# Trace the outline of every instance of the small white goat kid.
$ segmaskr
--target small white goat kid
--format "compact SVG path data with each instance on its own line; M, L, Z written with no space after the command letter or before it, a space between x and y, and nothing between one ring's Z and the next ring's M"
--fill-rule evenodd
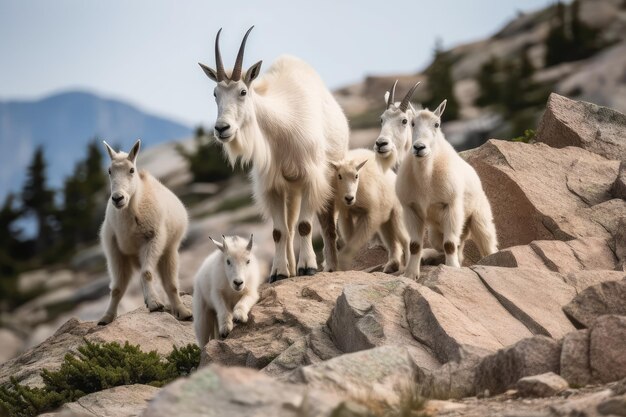
M344 113L317 73L301 59L288 56L279 57L263 76L259 77L261 61L253 65L243 74L242 69L245 46L250 29L243 40L230 77L224 70L219 49L219 31L215 43L216 71L200 63L207 76L218 84L214 90L218 113L214 128L214 136L223 146L232 165L240 159L242 163L252 163L251 176L255 198L266 216L271 217L274 225L273 236L276 248L271 274L271 281L297 275L314 275L318 269L312 242L312 219L317 213L322 229L326 270L336 270L336 246L335 213L333 206L331 182L333 172L329 162L339 162L348 150L349 127ZM296 266L293 242L297 225L300 242L300 255Z
M475 170L457 154L453 147L447 142L441 130L441 116L445 109L446 99L433 112L426 110L418 111L412 121L413 133L412 157L406 157L399 169L396 191L403 208L406 226L410 236L410 257L404 276L415 278L419 277L425 227L428 226L429 240L433 248L424 254L430 257L445 251L446 265L457 267L461 265L465 240L471 235L483 257L497 251L497 238L490 205L483 190L481 182Z
M210 339L217 338L218 332L221 337L226 337L233 328L233 320L244 323L248 320L249 311L259 298L258 290L261 280L258 262L252 251L253 247L253 238L251 234L249 242L237 236L223 236L223 244L211 239L220 250L214 252L207 257L195 276L193 298L194 326L198 345L202 348Z
M335 187L335 204L339 212L339 229L344 241L344 245L339 252L339 269L344 270L349 268L356 253L378 232L388 252L388 261L384 267L384 272L391 273L399 270L402 264L403 252L407 253L408 243L408 238L402 222L402 208L394 192L396 175L390 169L385 172L375 162L376 156L373 151L365 149L355 149L349 151L347 159L335 165L336 172Z
M398 81L396 79L391 90L385 93L386 108L380 117L381 125L381 131L374 145L374 150L376 153L376 159L384 171L398 167L409 153L412 141L412 131L410 122L417 113L410 102L413 95L420 82L416 83L407 93L401 102L395 102L395 92Z
M104 143L111 160L109 171L111 193L100 235L111 280L110 304L98 324L104 325L113 321L117 314L118 305L126 290L134 270L139 268L141 273L141 282L145 303L151 312L163 310L164 306L153 287L153 279L158 272L171 305L172 314L180 320L191 319L192 313L183 303L179 295L178 271L179 247L188 227L188 217L184 206L173 193L147 172L137 170L136 159L140 149L139 139L129 153L115 152L105 141Z

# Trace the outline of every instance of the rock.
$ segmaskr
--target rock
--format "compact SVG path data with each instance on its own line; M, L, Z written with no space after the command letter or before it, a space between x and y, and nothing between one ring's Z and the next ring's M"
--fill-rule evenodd
M551 412L551 416L563 417L578 416L599 417L597 406L613 395L610 389L606 389L601 391L593 393L574 399L569 399L565 402L557 405L552 405L548 407Z
M491 394L503 393L523 377L541 374L548 372L558 373L561 347L559 341L543 336L535 336L520 341L513 345L497 352L482 359L476 370L475 389L477 393L489 390Z
M417 381L423 379L423 373L416 365L406 347L394 346L384 346L343 355L317 364L301 367L288 378L288 382L305 383L308 387L334 392L344 397L358 398L365 396L371 401L390 407L401 401L399 388L412 385Z
M563 276L565 282L575 288L579 294L589 287L600 284L604 282L608 282L620 280L626 278L626 271L622 272L617 271L599 270L595 270L591 271L578 271L567 274Z
M0 327L0 346L3 346L0 350L0 364L3 363L17 355L22 348L24 344L23 340L16 335L13 331L6 329Z
M594 380L601 382L610 382L619 380L626 377L626 338L626 316L606 315L598 318L591 328L590 335L589 354L591 373Z
M571 286L564 283L563 278L558 274L551 272L517 268L518 269L478 266L472 268L504 307L515 317L519 320L534 334L541 334L557 338L575 329L562 311L562 306L568 303L576 294L576 290Z
M465 408L466 410L467 405L451 401L435 400L428 400L426 403L423 411L425 415L436 415L445 414L453 412L458 412L462 413Z
M54 370L59 368L65 355L69 352L75 352L87 340L91 342L117 342L122 344L127 341L131 344L138 345L145 351L155 350L162 355L169 354L174 346L180 347L195 342L195 338L192 323L178 321L168 312L159 312L149 313L147 308L141 308L120 316L115 321L106 326L99 326L93 322L80 322L74 318L68 321L50 338L19 356L0 365L0 384L7 382L10 376L15 376L21 383L33 386L39 386L43 383L39 374L43 368ZM185 295L182 299L187 306L191 307L191 296Z
M524 245L536 240L570 240L580 238L598 238L606 240L613 240L618 220L626 210L626 201L618 199L610 200L610 189L618 173L619 161L611 161L580 148L572 147L554 149L542 143L530 144L491 140L480 147L467 152L465 158L476 169L492 207L501 248Z
M500 348L501 344L492 336L482 324L472 321L443 296L425 286L416 285L407 288L405 295L405 302L407 310L407 319L411 332L416 339L429 347L441 362L458 361L468 356L483 356Z
M594 321L600 316L609 314L626 315L626 280L622 280L615 281L607 281L587 288L577 295L573 300L563 307L563 311L576 327L581 328L590 328ZM625 275L621 273L616 273L619 275Z
M569 387L567 381L560 376L552 372L542 374L524 377L519 380L516 385L519 395L525 397L548 397L553 396L563 391Z
M612 186L611 191L612 195L616 198L620 198L626 201L626 161L622 161L620 164L618 176Z
M615 235L615 254L618 260L618 265L616 269L626 272L626 215L619 220L617 231Z
M132 417L139 416L143 410L147 407L148 401L159 392L159 388L146 385L137 384L116 387L83 396L75 402L64 404L58 411L42 415L42 417L62 417L68 415L76 416L101 417Z
M327 323L335 346L344 353L354 352L388 344L401 345L406 346L420 367L431 370L440 366L439 362L420 342L415 340L407 329L406 323L404 294L408 286L413 284L410 280L403 278L387 279L363 284L347 284L339 297Z
M572 332L566 335L563 339L560 360L560 375L573 387L581 387L585 386L591 382L591 370L589 360L589 330L585 329Z
M617 260L607 241L596 238L584 238L564 242L557 240L534 241L527 245L516 246L499 251L480 260L478 265L485 265L549 270L561 273L566 273L584 270L612 270L616 266Z
M443 296L453 305L472 321L479 323L490 333L491 338L495 339L498 344L497 349L510 345L524 338L532 336L531 332L509 312L503 306L484 284L477 273L469 268L453 268L442 265L425 274L421 282Z
M569 146L574 146L583 148L612 160L624 160L626 153L626 141L624 141L623 132L626 125L626 116L612 109L585 102L572 100L554 93L552 93L549 98L545 112L541 121L535 138L538 142L542 142L556 148L561 148Z
M314 389L307 389L301 385L289 384L277 381L268 376L251 369L232 367L228 368L211 365L196 372L189 377L179 379L162 389L151 402L142 415L144 417L167 417L178 415L187 417L234 416L279 416L292 417L317 416L324 417L337 416L333 412L342 408L343 401L335 395Z
M203 349L202 366L212 362L230 366L244 366L262 369L272 375L278 376L303 366L330 359L343 353L367 349L385 344L405 344L414 358L424 369L434 369L441 365L422 344L412 338L404 317L403 291L406 286L412 284L410 280L379 273L371 274L363 272L348 271L339 273L321 273L313 277L288 279L264 288L259 303L252 309L249 322L244 325L237 325L225 340L211 340Z
M425 376L424 380L420 383L422 387L424 397L429 398L446 399L470 397L476 394L475 387L476 370L481 358L473 356L465 358L459 362L455 361L447 362L439 368Z
M597 407L597 411L602 415L607 415L622 416L626 417L626 395L619 395L605 400L600 403Z

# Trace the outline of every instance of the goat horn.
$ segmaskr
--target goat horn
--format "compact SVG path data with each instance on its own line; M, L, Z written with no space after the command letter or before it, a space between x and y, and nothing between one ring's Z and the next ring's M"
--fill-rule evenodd
M217 82L223 81L223 80L228 78L225 73L221 55L219 45L219 40L222 29L221 27L217 34L215 42L215 54L216 64L217 78Z
M407 93L405 97L403 99L399 107L400 110L404 112L407 110L412 97L413 96L416 89L420 84L422 82L417 82Z
M388 97L387 104L387 108L388 108L394 103L395 99L395 91L398 81L399 80L395 80L395 81Z
M248 29L243 39L238 53L231 77L231 80L235 81L239 81L241 79L243 60L246 42L249 34L254 27L254 25Z

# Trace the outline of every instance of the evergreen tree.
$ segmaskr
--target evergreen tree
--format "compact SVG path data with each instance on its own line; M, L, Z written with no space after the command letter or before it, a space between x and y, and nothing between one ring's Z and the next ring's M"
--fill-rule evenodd
M53 237L52 217L55 213L54 198L54 192L48 188L46 172L47 166L44 155L43 148L39 145L34 154L33 159L27 170L27 178L23 187L22 194L22 199L24 212L34 215L37 223L37 235L35 248L38 252L46 250L51 244Z
M195 151L187 151L184 147L180 146L176 148L178 152L188 163L191 174L192 173L194 182L210 182L221 181L230 178L233 174L233 169L227 162L220 145L216 144L213 139L208 137L203 127L199 125L195 131ZM239 172L239 168L235 167L234 173Z
M456 120L459 116L459 105L454 93L454 82L452 76L452 60L449 53L443 51L441 41L438 40L435 47L433 62L426 71L430 93L430 99L424 105L431 109L435 108L445 99L447 99L446 110L443 117L448 120Z
M565 61L567 58L569 46L566 33L565 20L565 5L559 1L556 6L555 10L555 14L551 22L551 26L546 41L546 47L545 66L548 67Z
M23 231L16 226L15 222L21 217L22 213L20 209L15 207L15 196L12 194L8 194L0 210L0 279L6 279L11 276L15 275L18 269L16 260L20 257L21 242L20 237ZM0 288L3 288L5 283L1 282Z
M483 106L499 103L501 99L501 84L500 80L501 72L501 62L495 57L491 57L491 59L483 64L478 75L477 80L480 90L480 94L476 101L476 105Z

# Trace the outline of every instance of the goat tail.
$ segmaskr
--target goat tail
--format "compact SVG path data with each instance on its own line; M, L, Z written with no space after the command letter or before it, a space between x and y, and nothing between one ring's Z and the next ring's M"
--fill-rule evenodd
M471 221L469 225L471 235L480 252L481 258L497 252L498 246L496 230L490 206L488 202L479 210L476 210L472 215Z

